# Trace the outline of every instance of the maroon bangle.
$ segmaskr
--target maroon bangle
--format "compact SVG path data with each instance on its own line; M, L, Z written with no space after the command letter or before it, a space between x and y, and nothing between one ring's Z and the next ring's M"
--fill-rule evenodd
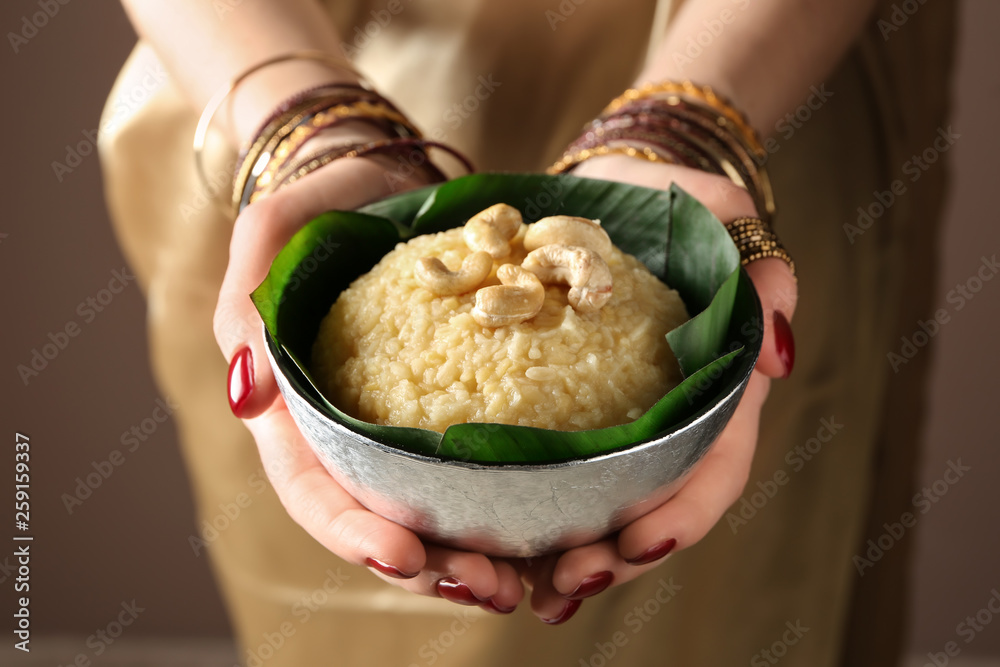
M282 174L280 178L276 177L270 186L268 192L284 187L328 164L338 159L346 157L362 157L374 154L390 154L402 148L415 148L421 151L428 147L441 149L453 155L470 173L474 172L474 167L469 159L457 150L445 144L420 138L395 138L360 144L355 144L326 149L301 159L288 169L288 173ZM437 166L432 163L429 156L424 153L425 159L419 167L424 168L434 181L445 181L446 177ZM240 211L249 204L252 191L246 191L240 205Z
M654 134L637 131L608 130L599 132L591 132L570 145L569 152L595 148L601 145L616 143L648 145L669 154L675 158L676 163L712 173L720 173L707 156L690 145L661 134Z

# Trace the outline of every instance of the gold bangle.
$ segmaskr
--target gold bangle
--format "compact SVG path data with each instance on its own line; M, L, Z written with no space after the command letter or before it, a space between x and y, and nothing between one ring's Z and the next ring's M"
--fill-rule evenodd
M729 121L733 123L756 154L762 155L766 153L755 131L740 111L728 101L714 91L711 86L701 86L689 81L678 82L664 81L657 83L648 83L640 87L627 90L606 107L603 114L613 113L626 104L660 94L683 94L701 101L719 113Z
M659 92L665 95L647 103L659 108L659 112L673 117L678 121L692 126L709 135L701 138L690 133L677 130L676 135L711 158L719 166L719 171L750 193L760 214L767 220L773 219L776 209L773 192L767 171L763 163L764 153L755 134L741 114L730 106L720 107L725 104L709 87L699 87L689 83L663 82L628 91L610 104L595 123L599 124L610 119L620 120L624 118L635 119L654 110L641 107L632 110L629 106ZM699 103L707 99L711 104ZM699 95L689 95L693 91Z
M742 217L726 224L726 228L737 247L741 261L741 265L745 266L754 261L769 257L774 257L783 260L789 267L794 278L795 274L795 265L790 255L785 249L777 236L766 222L759 218L751 217Z
M574 167L585 161L595 157L618 154L633 158L642 159L650 162L667 163L674 163L674 161L662 156L648 146L640 149L630 146L613 146L601 145L596 147L579 150L563 156L547 169L547 173L552 175L565 173Z
M237 214L246 189L251 185L251 181L257 179L270 163L274 151L286 137L317 109L322 108L323 102L313 100L292 107L289 111L279 115L258 135L249 148L235 176L232 203Z
M746 173L753 179L753 183L747 183L743 186L752 194L759 212L769 220L773 218L776 208L773 192L766 168L761 160L762 156L754 153L754 148L740 141L740 135L732 131L731 125L719 117L715 123L706 118L702 118L696 113L683 109L681 99L675 96L671 96L663 100L673 111L677 117L687 123L696 125L712 135L744 168ZM726 175L738 185L746 179L733 178L732 169L724 169ZM696 138L686 135L689 141L695 142Z
M266 189L289 158L293 157L302 145L324 127L329 127L337 122L354 119L373 120L385 120L405 129L409 136L419 138L423 135L405 116L384 104L373 104L363 100L356 102L336 105L315 113L310 119L306 120L293 129L271 152L271 157L267 166L257 179L255 191Z
M382 99L376 92L356 86L333 84L327 84L298 93L280 105L241 152L233 182L233 193L231 199L233 212L238 213L246 195L246 189L253 179L259 177L272 160L271 152L283 143L286 137L315 114L339 104L352 103L360 100L377 101Z
M218 89L208 101L198 121L193 140L194 157L197 174L203 186L208 190L208 181L203 162L203 152L208 129L216 113L224 101L236 88L241 83L251 75L269 66L293 60L311 60L324 63L336 69L342 69L361 79L357 71L347 59L317 50L303 50L272 57L248 68Z
M426 159L422 162L434 171L443 181L446 177L434 164L426 153L426 148L436 148L451 154L470 173L475 172L471 161L454 148L442 143L421 138L401 138L397 137L364 143L351 144L329 149L323 149L284 167L276 176L267 192L255 193L259 195L268 194L282 187L289 185L336 160L345 158L364 157L398 147L410 147L424 152Z

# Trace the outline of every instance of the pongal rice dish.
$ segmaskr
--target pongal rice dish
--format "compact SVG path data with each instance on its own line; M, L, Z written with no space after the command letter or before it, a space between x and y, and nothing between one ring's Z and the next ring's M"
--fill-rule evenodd
M471 218L463 227L418 237L399 245L341 294L322 323L312 353L311 370L319 388L332 403L351 416L374 423L442 431L457 423L486 422L575 431L618 425L637 419L683 378L664 336L689 318L680 296L648 271L639 260L615 248L598 222L571 216L553 216L525 226L517 209L500 203Z

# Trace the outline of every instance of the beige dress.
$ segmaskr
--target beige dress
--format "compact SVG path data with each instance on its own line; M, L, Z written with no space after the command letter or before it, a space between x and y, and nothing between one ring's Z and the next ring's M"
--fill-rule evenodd
M226 364L212 337L212 315L226 263L231 222L210 204L197 184L189 148L197 117L169 80L126 118L116 118L99 139L107 194L118 235L148 297L152 363L162 391L176 402L181 441L202 520L213 521L222 505L246 493L250 504L223 532L205 535L211 560L248 665L442 666L759 665L893 665L899 647L908 537L861 574L853 558L908 508L927 356L919 355L894 373L886 358L926 315L934 265L933 241L947 172L940 163L914 179L904 166L947 130L945 96L952 34L952 3L927 3L886 40L873 18L864 37L825 84L833 96L818 109L800 110L799 124L780 127L769 164L780 208L777 226L798 263L801 295L795 320L798 360L791 380L776 383L764 411L759 449L744 500L783 470L790 479L759 507L738 503L706 539L644 577L587 601L569 624L545 627L525 607L506 618L403 592L329 554L289 519L264 477L252 438L227 409ZM541 170L607 101L629 85L641 66L653 31L659 34L671 8L650 1L413 0L340 3L326 2L360 68L427 131L470 154L481 170ZM898 178L906 191L859 236L845 228ZM147 73L156 56L140 44L123 71L110 100ZM227 174L231 155L211 155L209 172ZM403 8L386 22L387 7ZM889 17L889 1L877 13Z

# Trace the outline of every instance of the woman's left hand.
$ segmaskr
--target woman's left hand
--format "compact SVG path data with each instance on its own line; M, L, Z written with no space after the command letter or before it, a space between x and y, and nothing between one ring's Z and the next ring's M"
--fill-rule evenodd
M536 616L550 623L567 621L580 605L580 600L633 579L656 567L670 554L691 546L702 539L741 495L748 478L757 441L760 412L773 378L786 378L794 365L794 342L789 324L797 302L797 284L787 264L771 257L746 266L759 295L764 313L764 337L758 362L744 394L730 422L683 487L664 504L601 541L552 556L518 563L524 580L532 588L531 607ZM648 163L622 156L597 157L579 166L574 175L666 189L674 182L705 204L723 222L757 214L749 195L726 178L674 165Z

